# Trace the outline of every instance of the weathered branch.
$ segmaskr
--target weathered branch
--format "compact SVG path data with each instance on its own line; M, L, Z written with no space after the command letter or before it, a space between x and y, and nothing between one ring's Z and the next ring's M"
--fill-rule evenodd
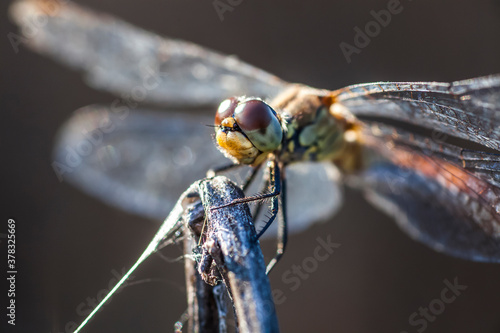
M278 324L268 278L265 273L265 262L256 235L250 212L246 204L237 205L218 209L213 208L229 203L238 198L244 197L244 192L226 177L219 176L212 179L196 182L190 189L195 186L204 208L203 211L193 200L194 195L186 196L185 202L192 201L185 209L186 215L185 222L194 237L189 242L188 258L192 253L192 246L197 244L201 235L201 245L198 249L197 262L197 269L204 281L214 285L221 278L229 291L234 307L240 332L279 332ZM205 327L209 331L217 326L218 331L225 330L218 318L214 318L214 302L208 299L214 299L213 290L200 286L193 274L193 266L192 261L186 259L186 274L188 285L190 307L194 320L198 323L211 323L211 328Z

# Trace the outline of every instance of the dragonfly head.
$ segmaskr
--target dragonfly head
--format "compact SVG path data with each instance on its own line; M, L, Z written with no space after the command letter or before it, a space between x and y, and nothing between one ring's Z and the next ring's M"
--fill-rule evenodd
M260 99L254 98L233 97L225 100L220 105L215 116L216 134L216 140L218 145L224 154L238 163L252 165L256 165L262 162L269 153L275 150L280 146L283 136L283 131L280 120L276 112L266 103Z

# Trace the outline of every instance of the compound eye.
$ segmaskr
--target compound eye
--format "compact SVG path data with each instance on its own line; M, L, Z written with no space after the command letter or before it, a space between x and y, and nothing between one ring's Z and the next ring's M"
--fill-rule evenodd
M235 109L239 102L237 98L236 97L232 97L227 99L220 103L219 107L216 113L215 120L215 124L216 126L220 126L223 120L229 117L233 116Z
M255 147L264 152L275 150L281 143L283 134L280 122L274 110L267 104L261 100L257 99L251 99L239 103L234 111L234 118L242 131L249 139Z

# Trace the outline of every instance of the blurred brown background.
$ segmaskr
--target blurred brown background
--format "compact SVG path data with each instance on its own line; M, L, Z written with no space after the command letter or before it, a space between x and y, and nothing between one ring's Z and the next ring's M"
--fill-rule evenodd
M2 196L1 232L5 233L7 217L17 220L17 326L7 328L6 332L66 332L66 322L82 322L76 308L89 297L98 297L117 271L130 267L151 239L159 225L107 206L64 183L59 183L51 167L51 152L56 131L75 109L91 103L109 103L113 96L87 88L78 74L24 48L16 55L5 35L17 29L6 17L7 1L2 1L0 60L0 112ZM370 11L386 8L388 1L243 1L220 21L211 1L135 0L81 1L86 6L115 15L143 28L165 35L192 41L225 53L238 55L244 60L288 80L332 89L355 83L384 80L428 80L449 81L500 72L500 2L492 0L402 1L403 10L348 64L338 46L342 42L353 43L355 25L362 27L371 20ZM331 221L290 237L288 252L271 277L272 287L285 291L286 301L277 307L282 332L415 332L423 326L410 326L409 316L440 296L446 278L469 287L432 322L428 322L425 332L500 332L500 265L467 262L434 252L408 238L389 218L369 206L359 193L347 189L343 210ZM155 281L129 287L113 299L88 327L88 332L168 332L186 307L182 264L167 264L154 256L135 274L136 280L151 279ZM317 237L328 235L341 246L292 292L281 275L313 254ZM266 241L263 248L269 254L275 244ZM2 268L5 262L5 243L2 238Z

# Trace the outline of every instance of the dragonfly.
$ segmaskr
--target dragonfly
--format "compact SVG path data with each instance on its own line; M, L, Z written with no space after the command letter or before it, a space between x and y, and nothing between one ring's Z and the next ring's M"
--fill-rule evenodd
M249 166L252 173L267 161L269 193L250 195L245 201L271 197L272 219L276 216L278 199L288 207L278 231L281 239L275 260L282 254L286 241L286 230L297 232L334 214L341 207L343 185L360 189L371 204L390 215L409 236L440 252L475 261L500 262L500 74L447 83L435 82L380 82L355 85L332 91L290 83L231 56L227 56L188 42L158 36L130 25L118 19L93 12L71 3L46 2L25 0L16 2L11 8L11 17L26 31L38 21L36 36L22 39L30 48L82 72L92 87L111 92L119 97L108 105L91 105L78 110L60 130L55 149L53 167L57 176L108 203L131 212L160 220L165 217L184 188L222 162L223 157L213 140L222 145L221 150L235 162ZM170 111L141 110L145 103L164 107ZM216 136L213 129L203 125L215 123Z

